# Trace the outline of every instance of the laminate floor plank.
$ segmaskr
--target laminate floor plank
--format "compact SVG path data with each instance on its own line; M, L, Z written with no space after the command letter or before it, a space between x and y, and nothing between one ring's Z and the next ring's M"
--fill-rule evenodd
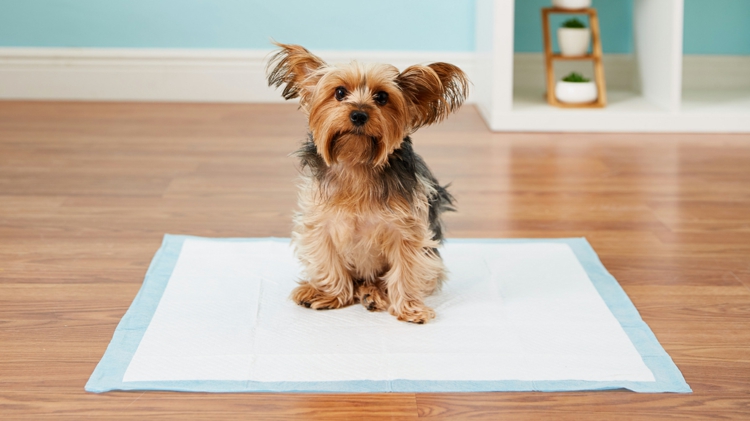
M289 237L296 198L297 166L292 154L305 137L306 121L295 105L19 102L0 102L0 420L152 419L157 420L219 419L324 420L374 419L399 420L512 419L525 420L657 420L750 419L750 134L662 134L490 133L474 108L469 105L441 125L421 130L413 136L415 146L442 183L450 183L460 211L445 216L449 237L508 238L586 237L630 297L695 392L691 394L640 394L624 391L557 393L365 394L222 394L147 392L86 393L82 388L105 350L115 328L138 291L149 264L165 233L223 237Z

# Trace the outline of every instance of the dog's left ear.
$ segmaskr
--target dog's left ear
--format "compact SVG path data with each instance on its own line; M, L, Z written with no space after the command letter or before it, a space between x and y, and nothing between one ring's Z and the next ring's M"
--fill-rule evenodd
M464 72L458 67L448 63L438 62L424 66L418 65L409 67L399 74L396 81L410 104L410 109L412 116L412 131L424 126L439 122L462 105L468 94L468 80Z
M306 104L310 93L320 77L320 70L326 67L326 63L303 47L298 45L273 43L282 49L272 56L266 68L268 82L269 86L279 87L285 85L282 95L287 100L300 97L302 105Z

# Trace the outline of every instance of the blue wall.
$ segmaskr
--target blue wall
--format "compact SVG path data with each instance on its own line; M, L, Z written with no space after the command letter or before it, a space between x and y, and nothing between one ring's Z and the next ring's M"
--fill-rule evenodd
M269 37L284 42L302 43L313 49L374 50L474 51L475 0L102 0L0 0L0 46L174 48L269 48ZM750 0L685 0L685 28L684 51L689 54L750 54ZM592 0L600 15L603 46L606 53L632 53L632 0ZM551 0L516 0L515 50L519 52L539 52L542 48L539 8L550 4ZM552 23L556 28L563 18L558 16Z
M684 31L683 49L686 54L709 54L750 55L750 0L685 0ZM633 49L632 21L633 17L633 0L593 0L592 6L596 8L599 15L603 49L605 53L631 53ZM540 8L551 5L551 0L516 0L514 45L517 52L542 52L542 44ZM557 28L568 16L554 16L551 20L551 28Z
M605 53L630 53L633 49L633 34L632 30L633 8L633 0L592 0L592 6L596 8L599 18L603 49ZM551 6L551 0L516 0L515 17L514 46L516 52L541 52L543 48L541 17L540 8ZM550 27L554 30L560 26L564 20L574 17L570 15L552 15L550 19ZM586 19L582 15L577 17L588 24ZM558 49L555 41L554 49ZM557 37L553 34L553 41Z
M0 46L175 48L242 48L259 49L270 48L269 38L273 37L280 42L299 43L314 49L367 50L413 50L474 51L474 0L381 0L375 1L353 0L0 0Z
M685 12L684 53L689 54L716 54L739 55L750 55L750 0L685 0Z

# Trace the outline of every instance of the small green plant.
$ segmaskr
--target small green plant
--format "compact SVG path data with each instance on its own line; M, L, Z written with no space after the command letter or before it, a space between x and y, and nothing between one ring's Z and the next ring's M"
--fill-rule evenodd
M566 76L562 79L562 81L569 82L574 82L581 83L588 82L591 80L589 79L584 77L580 74L575 72L572 72Z
M566 20L562 25L563 28L586 28L586 25L581 21L577 18L571 18L573 19Z

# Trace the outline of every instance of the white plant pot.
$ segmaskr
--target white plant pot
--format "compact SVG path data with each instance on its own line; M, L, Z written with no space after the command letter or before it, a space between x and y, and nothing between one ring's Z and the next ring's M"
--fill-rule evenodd
M589 28L566 28L558 28L558 43L562 56L582 56L587 54L589 48L591 36Z
M555 94L558 100L565 103L577 104L594 102L597 99L598 95L597 87L594 81L584 82L574 82L558 81L555 88Z
M553 0L552 3L554 7L571 10L587 8L591 6L591 0Z

